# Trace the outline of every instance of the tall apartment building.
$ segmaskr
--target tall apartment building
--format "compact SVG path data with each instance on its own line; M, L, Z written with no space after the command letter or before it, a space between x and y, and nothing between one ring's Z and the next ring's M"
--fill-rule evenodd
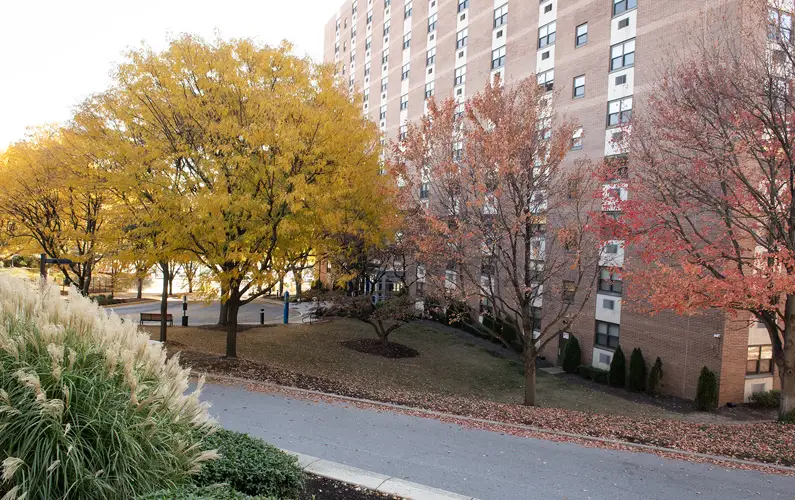
M651 87L658 73L654 70L688 41L682 31L701 15L706 26L708 13L694 9L729 3L733 0L704 0L697 5L681 0L347 0L326 26L324 59L339 64L340 77L363 92L362 111L377 124L387 140L399 137L407 122L418 120L426 111L426 99L452 95L462 103L481 89L497 72L507 83L535 75L539 84L554 92L556 113L575 118L583 126L575 136L568 162L581 158L625 157L629 152L618 150L613 137L632 114L633 107ZM583 361L607 370L618 343L627 355L638 346L650 364L659 356L664 362L664 392L693 399L700 370L706 365L720 376L720 403L745 401L752 392L778 387L767 330L743 317L734 318L714 311L688 317L665 313L652 317L622 309L623 290L619 275L612 275L604 268L604 278L569 333L561 333L559 341L550 343L543 354L557 362L569 335L577 335L583 350ZM610 262L623 265L623 241L611 241L606 250L613 253ZM626 199L627 187L619 182L608 186Z

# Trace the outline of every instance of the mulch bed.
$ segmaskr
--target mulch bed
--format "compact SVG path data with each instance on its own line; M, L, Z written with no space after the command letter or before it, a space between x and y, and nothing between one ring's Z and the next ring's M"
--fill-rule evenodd
M781 465L795 466L795 425L784 425L773 422L764 422L737 424L704 424L685 421L630 417L582 412L557 408L530 407L448 395L381 389L301 374L241 359L228 360L216 355L192 351L183 351L181 355L183 361L197 371L226 375L263 382L319 391L326 393L398 404L412 407L512 424L522 424L542 429L651 445L686 451ZM168 346L172 351L181 349L176 346Z
M340 342L341 345L349 349L362 353L380 356L393 359L404 358L411 358L419 356L419 352L412 348L398 343L391 342L385 345L378 340L374 339L356 339L347 341Z
M365 489L345 483L317 476L308 475L307 478L306 487L303 493L299 496L299 500L366 500L389 499L398 499L402 498Z

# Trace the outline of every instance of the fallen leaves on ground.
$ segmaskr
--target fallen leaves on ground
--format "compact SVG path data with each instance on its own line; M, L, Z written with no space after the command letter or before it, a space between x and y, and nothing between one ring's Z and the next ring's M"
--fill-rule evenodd
M360 386L329 379L305 375L240 359L230 360L196 352L182 351L181 358L197 371L231 376L256 381L318 391L329 394L366 399L501 423L527 425L538 429L648 445L704 454L795 467L795 425L784 425L773 422L765 422L734 424L702 424L678 420L638 418L583 412L557 408L533 407L445 395L391 390L385 391L369 386ZM414 412L390 408L389 410L452 421L462 425L551 440L574 441L587 445L618 449L628 449L623 445L505 427L496 428L491 423L457 420L421 412ZM711 462L735 468L759 468L689 456L684 458L692 461ZM367 403L348 403L366 407ZM664 452L653 452L663 456L671 455ZM384 406L373 408L384 412ZM769 472L781 472L769 468ZM675 455L679 460L684 456Z

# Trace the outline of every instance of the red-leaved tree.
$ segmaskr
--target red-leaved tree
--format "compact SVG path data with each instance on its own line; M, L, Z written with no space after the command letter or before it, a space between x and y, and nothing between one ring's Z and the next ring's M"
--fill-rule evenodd
M767 39L761 22L742 32L732 32L718 42L699 43L689 60L672 69L653 92L632 123L629 191L631 199L623 204L623 224L639 259L623 273L636 302L645 304L651 312L666 310L687 313L711 308L729 311L759 321L767 327L782 388L780 418L792 417L795 400L795 238L795 89L792 71L795 60L791 41L792 17L768 8L766 1L748 11L768 20Z
M428 101L429 112L417 123L408 125L404 138L394 147L392 166L399 180L405 210L412 214L406 232L418 245L419 263L430 289L473 306L466 320L508 345L502 326L509 325L518 338L525 370L525 405L536 405L535 380L537 356L542 348L568 328L594 288L600 251L598 240L588 228L592 221L596 191L587 162L569 162L566 168L563 161L572 145L576 124L555 116L550 95L532 78L505 86L498 81L488 85L464 105L448 99L440 103ZM480 314L491 321L478 323Z

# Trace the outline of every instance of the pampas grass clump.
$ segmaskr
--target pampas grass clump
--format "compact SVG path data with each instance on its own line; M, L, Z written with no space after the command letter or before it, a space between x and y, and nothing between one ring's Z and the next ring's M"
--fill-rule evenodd
M0 274L0 499L94 499L127 498L186 483L205 461L216 457L216 453L203 450L202 441L215 428L197 391L187 395L189 371L180 367L177 356L168 359L162 346L153 344L135 325L108 314L73 290L64 298L56 287Z

